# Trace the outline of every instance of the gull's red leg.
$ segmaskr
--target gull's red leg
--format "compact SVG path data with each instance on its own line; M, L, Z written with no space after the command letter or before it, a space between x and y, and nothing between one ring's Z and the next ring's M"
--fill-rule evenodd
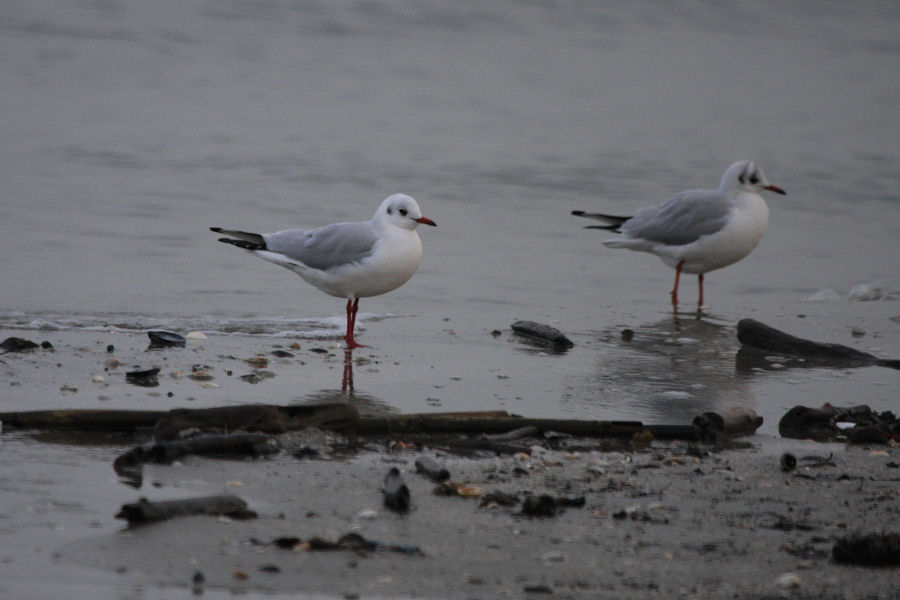
M699 293L698 302L697 306L699 311L703 305L703 288L704 276L702 272L698 276Z
M359 302L359 298L348 299L347 304L347 329L345 337L345 340L350 350L364 346L356 342L353 335L354 331Z
M676 268L676 272L674 284L673 288L671 292L671 299L674 312L677 312L679 279L684 262L684 259L678 263Z

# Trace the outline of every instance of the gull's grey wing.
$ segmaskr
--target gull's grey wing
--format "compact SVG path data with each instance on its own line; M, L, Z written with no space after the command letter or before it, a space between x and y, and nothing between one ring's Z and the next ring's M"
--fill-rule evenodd
M682 245L692 243L701 237L718 232L725 227L731 207L727 199L717 190L689 190L678 194L665 203L657 207L650 207L639 210L634 217L621 226L621 231L626 237L639 238L669 245Z
M336 223L312 230L286 230L264 235L267 249L284 255L290 259L304 264L314 269L325 270L360 261L372 253L377 239L366 223Z

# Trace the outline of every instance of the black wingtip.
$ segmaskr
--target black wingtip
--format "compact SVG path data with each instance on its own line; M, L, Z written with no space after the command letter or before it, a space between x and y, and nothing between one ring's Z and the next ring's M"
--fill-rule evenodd
M218 227L210 227L209 229L214 232L219 233L223 232L222 231L222 228Z
M571 211L571 214L575 216L583 216L585 215L585 211L581 210L575 210Z
M244 240L224 237L217 240L220 242L230 244L246 250L253 251L265 250L266 248L264 244L258 244Z

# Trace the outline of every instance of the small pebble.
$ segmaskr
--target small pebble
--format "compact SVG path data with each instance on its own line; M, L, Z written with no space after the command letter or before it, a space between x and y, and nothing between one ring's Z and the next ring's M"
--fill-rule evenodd
M184 347L186 342L185 338L179 334L173 332L163 331L148 331L147 334L150 340L150 344L149 348L154 349L158 349L174 347Z
M815 293L805 299L809 302L838 302L843 300L843 298L839 293L832 289L826 289Z
M378 516L378 512L372 509L363 509L356 515L357 519L370 520L375 520Z
M800 587L802 582L799 576L791 571L783 574L776 578L775 582L775 586L784 589L795 589Z
M266 368L268 365L268 358L261 356L258 356L246 359L245 360L246 363L257 368Z
M202 572L198 570L194 574L192 578L192 593L195 595L202 595L205 581L205 577Z
M859 301L872 301L881 299L883 295L883 289L878 284L860 284L851 289L848 295L848 300Z
M565 561L566 557L562 552L558 551L550 551L542 554L541 561L545 564L556 563L560 563Z

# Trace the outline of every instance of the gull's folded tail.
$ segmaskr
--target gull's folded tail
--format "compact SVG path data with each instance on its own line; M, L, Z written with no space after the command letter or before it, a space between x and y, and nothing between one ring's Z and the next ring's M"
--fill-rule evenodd
M609 215L598 213L589 213L579 210L573 210L571 213L572 215L601 221L605 222L605 225L595 225L587 226L584 228L601 229L611 231L618 233L622 224L632 218L630 217Z
M224 234L232 237L219 238L218 241L234 245L241 248L249 250L267 250L265 240L261 235L254 233L232 230L227 230L216 227L211 227L210 230L214 232Z

